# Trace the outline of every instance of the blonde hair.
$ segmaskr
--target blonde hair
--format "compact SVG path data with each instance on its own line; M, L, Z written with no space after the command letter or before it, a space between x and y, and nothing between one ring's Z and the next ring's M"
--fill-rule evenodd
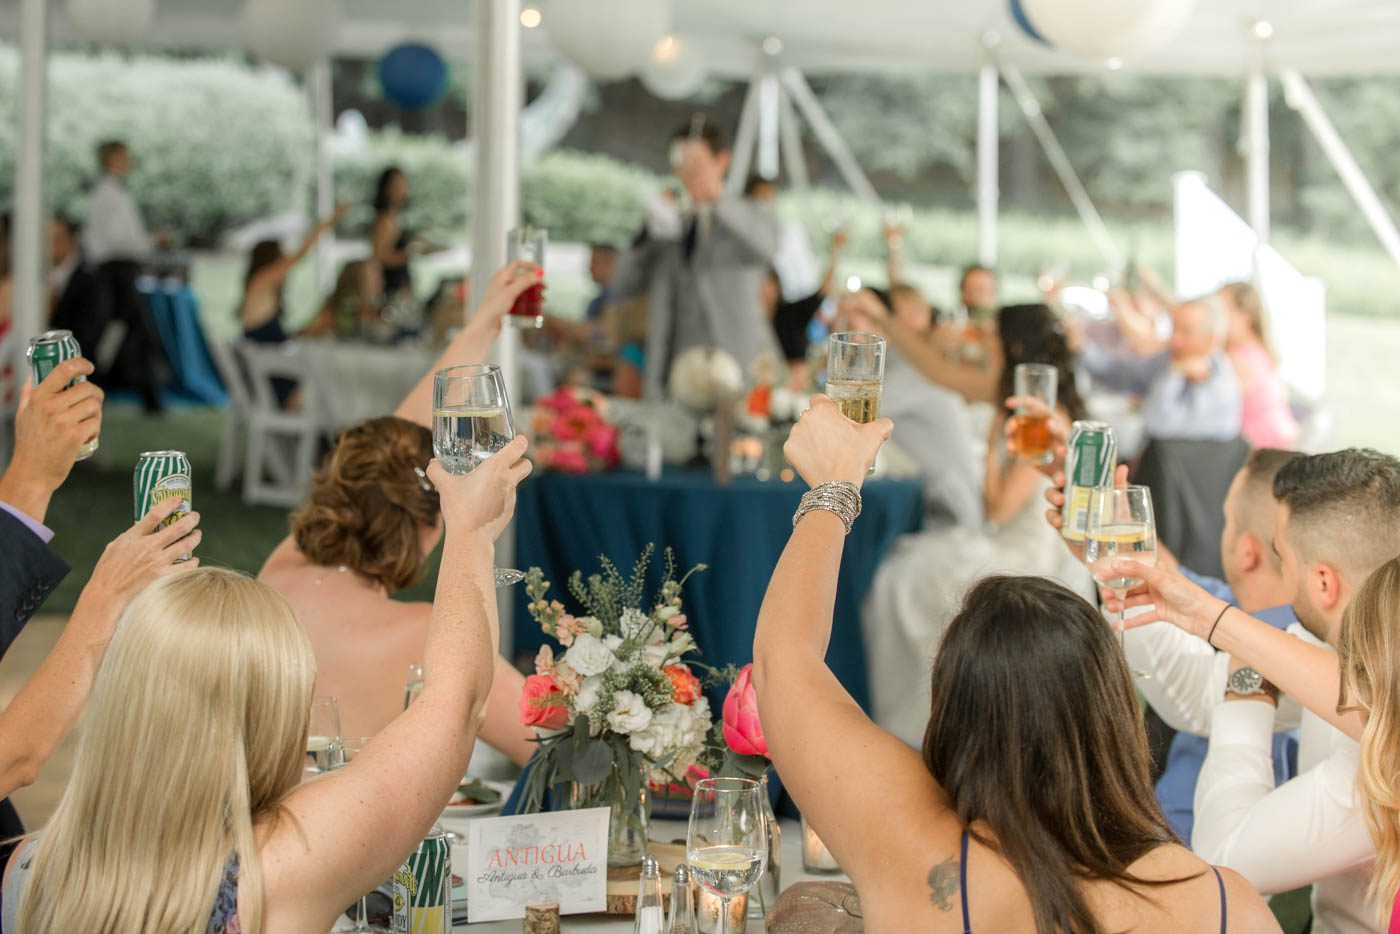
M1347 693L1354 695L1355 703L1349 708L1370 711L1362 734L1357 784L1361 811L1377 850L1377 861L1370 881L1369 896L1377 902L1378 917L1386 917L1400 882L1400 663L1400 631L1395 624L1400 617L1400 558L1393 558L1371 573L1344 612L1338 643L1342 679L1338 710L1348 709Z
M40 837L20 914L21 932L85 931L118 934L204 934L230 857L238 858L240 916L245 934L261 934L264 883L253 823L260 817L277 818L283 798L300 780L316 664L307 635L285 599L261 583L229 570L204 568L160 579L136 597L120 618L86 705L73 775L56 811Z

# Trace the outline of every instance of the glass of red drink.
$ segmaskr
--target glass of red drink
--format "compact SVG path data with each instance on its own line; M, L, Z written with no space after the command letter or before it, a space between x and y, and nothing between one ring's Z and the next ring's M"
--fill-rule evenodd
M507 246L507 261L523 260L534 264L543 269L548 236L546 230L525 225L509 230ZM509 314L509 320L517 326L525 328L539 328L543 326L543 303L544 287L542 279L518 295Z

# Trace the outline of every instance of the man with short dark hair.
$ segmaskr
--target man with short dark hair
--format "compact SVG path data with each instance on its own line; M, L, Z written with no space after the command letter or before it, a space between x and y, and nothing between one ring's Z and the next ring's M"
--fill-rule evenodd
M689 124L678 129L671 139L671 164L690 201L683 214L674 193L665 190L647 206L645 227L632 247L619 258L613 286L619 300L646 293L649 300L649 330L645 357L647 395L659 396L665 387L672 360L692 347L715 347L730 353L746 371L762 354L778 360L778 346L760 305L760 291L767 268L778 249L779 223L770 205L726 193L724 183L731 156L719 128L699 113Z
M1312 711L1336 706L1338 675L1335 654L1321 646L1335 642L1347 604L1373 570L1400 553L1400 460L1367 449L1351 449L1294 460L1280 469L1272 487L1278 507L1271 543L1300 625L1288 628L1293 640L1168 570L1131 565L1116 569L1145 581L1146 592L1135 592L1128 603L1155 605L1131 624L1165 620L1232 655L1222 702L1212 711L1210 748L1196 789L1193 849L1205 860L1237 870L1265 895L1313 884L1314 930L1352 934L1376 931L1375 906L1367 896L1375 850L1354 796L1360 747L1337 728L1340 716L1320 717ZM1301 717L1298 777L1275 787L1269 749L1281 692L1303 699L1308 709Z

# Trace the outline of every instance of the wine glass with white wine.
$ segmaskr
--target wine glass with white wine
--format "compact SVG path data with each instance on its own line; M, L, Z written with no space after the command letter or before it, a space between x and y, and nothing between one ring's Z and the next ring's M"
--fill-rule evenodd
M342 747L340 721L336 699L326 695L318 695L313 698L310 712L306 748L306 761L304 767L304 777L308 778L334 770L341 763Z
M433 414L433 447L436 458L450 474L466 474L507 445L516 436L504 378L499 366L482 364L450 367L435 372ZM498 568L494 570L496 587L510 586L524 579L523 573L514 569Z
M1155 566L1157 559L1157 541L1150 490L1144 486L1130 485L1122 488L1104 487L1093 489L1090 498L1084 559L1098 585L1111 589L1121 602L1129 590L1141 583L1140 578L1126 577L1111 570L1116 558L1130 558L1148 566ZM1124 610L1120 609L1117 622L1120 641L1126 653L1126 640L1124 628ZM1134 674L1141 679L1150 679L1150 673L1134 669Z
M352 927L338 927L331 934L393 934L391 929L378 924L369 923L367 908L367 897L362 895L358 901ZM371 741L373 737L350 737L343 740L343 754L337 768L343 768L356 758Z
M692 876L700 886L721 900L719 934L729 934L733 926L732 898L750 891L767 869L767 823L762 805L760 785L756 781L734 778L712 778L699 781L694 789L687 839L686 853Z

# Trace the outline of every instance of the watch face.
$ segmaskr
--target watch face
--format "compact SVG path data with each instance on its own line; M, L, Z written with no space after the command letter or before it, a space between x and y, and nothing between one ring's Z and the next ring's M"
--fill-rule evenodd
M1260 691L1263 681L1262 675L1258 672L1251 668L1242 668L1231 674L1228 680L1228 686L1231 691L1238 694L1247 695L1256 693Z

